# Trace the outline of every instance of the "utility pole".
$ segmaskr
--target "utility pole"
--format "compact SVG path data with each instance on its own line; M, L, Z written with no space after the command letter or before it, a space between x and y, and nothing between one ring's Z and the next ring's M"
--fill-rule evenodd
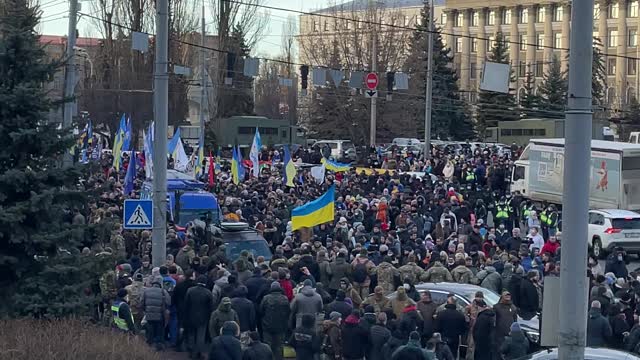
M152 239L152 259L154 268L161 266L165 263L166 255L166 224L167 202L167 172L168 96L168 0L157 0L156 13L156 47L154 77L154 111L155 127L153 157L153 203L154 209Z
M428 25L428 40L427 47L428 45L427 53L428 51L425 96L425 120L424 155L425 161L431 157L430 147L431 127L432 105L432 90L433 68L433 52L434 30L434 7L433 0L431 0L430 3Z
M75 53L78 6L78 0L70 0L67 47L66 52L67 61L65 75L65 85L64 94L65 100L63 116L63 129L70 129L72 122L73 112L75 104L75 100L71 101L74 96L74 92L76 83ZM63 158L63 165L66 167L70 167L73 162L73 156L66 151Z
M559 311L559 360L584 360L584 351L586 343L588 280L586 275L588 246L585 240L588 236L589 181L576 181L576 179L590 179L590 162L592 119L592 96L591 92L593 47L592 38L594 0L572 1L569 69L568 102L565 123L565 169L563 183L564 188L563 203L563 248L570 251L562 251L560 278Z
M371 100L371 110L370 145L374 149L376 145L377 112L377 97L372 95ZM373 25L371 29L372 33L372 63L371 70L374 74L376 72L377 64L377 29ZM375 24L376 18L375 13L377 8L373 8L374 13L373 18Z
M202 6L201 31L202 32L201 39L201 65L202 69L201 78L201 91L200 112L199 116L200 122L200 126L199 147L201 147L204 155L205 121L205 102L208 106L207 87L207 80L205 42L206 33L205 14L205 8L204 1ZM200 153L198 149L198 156L196 156L196 161L200 161L201 166L203 159L197 159ZM202 174L196 174L196 177L200 176ZM207 169L201 169L203 172Z

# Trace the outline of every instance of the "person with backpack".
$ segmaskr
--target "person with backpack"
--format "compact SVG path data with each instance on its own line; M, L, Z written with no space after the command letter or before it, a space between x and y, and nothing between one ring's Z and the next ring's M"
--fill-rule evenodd
M334 311L329 314L329 319L322 322L322 343L321 347L322 353L330 359L342 359L342 338L341 329L342 315L338 312Z
M316 354L320 353L321 347L320 340L315 329L315 317L310 314L302 314L300 326L296 327L291 336L289 342L290 346L294 348L296 355L296 360L307 360L314 359Z
M375 267L375 264L368 258L368 254L366 249L362 249L359 255L358 254L352 263L352 272L353 286L356 291L361 299L366 299L369 294L369 288L371 280L370 275Z

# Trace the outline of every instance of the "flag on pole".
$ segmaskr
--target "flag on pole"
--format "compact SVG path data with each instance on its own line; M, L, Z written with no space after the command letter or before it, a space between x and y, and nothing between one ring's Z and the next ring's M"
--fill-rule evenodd
M238 159L237 151L235 147L233 147L232 153L231 170L232 180L235 185L239 184Z
M132 133L131 128L131 121L130 117L128 117L126 123L125 128L125 132L122 149L125 151L129 151L130 150Z
M153 145L154 133L155 127L153 121L149 126L144 138L144 145L145 167L145 174L147 179L151 178L153 173Z
M178 141L181 137L180 128L178 128L173 137L171 141L169 141L168 146L168 152L169 154L173 154L178 143Z
M311 228L317 225L334 221L335 199L335 185L332 185L327 192L315 200L299 207L293 209L291 213L292 231L294 231L300 228Z
M204 155L204 150L202 144L200 144L198 148L197 156L196 157L194 167L194 176L197 180L201 175L204 175L204 171L207 170L202 168L202 164L205 158Z
M258 127L256 129L249 157L253 165L253 177L259 177L260 173L259 154L260 150L262 146L261 139Z
M124 195L128 197L134 189L134 184L136 177L136 163L137 159L135 151L132 151L129 162L126 175L124 181L124 185L123 189Z
M119 128L115 136L112 151L113 158L113 162L112 166L118 171L120 170L121 158L125 136L126 126L125 117L124 113L121 118Z
M245 168L243 164L243 159L240 147L238 144L237 151L238 173L238 176L240 181L244 181L245 177Z
M289 149L286 144L284 147L284 152L283 165L285 184L290 187L295 187L294 180L296 173L296 169L294 164L291 158Z
M321 164L321 165L313 167L309 170L311 175L315 180L317 184L321 184L324 183L325 175L326 170L324 164Z
M186 154L181 138L178 138L177 144L172 155L174 160L174 169L184 173L187 169L187 167L189 162L189 158Z
M214 160L211 151L210 152L209 156L208 181L209 187L211 188L214 186L215 182L215 169Z

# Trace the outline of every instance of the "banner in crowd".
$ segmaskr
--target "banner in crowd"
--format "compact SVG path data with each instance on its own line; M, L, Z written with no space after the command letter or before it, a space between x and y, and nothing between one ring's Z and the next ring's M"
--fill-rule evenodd
M329 188L327 192L315 200L304 205L293 209L291 215L292 227L292 231L302 228L310 228L325 223L331 222L334 220L335 208L335 184Z

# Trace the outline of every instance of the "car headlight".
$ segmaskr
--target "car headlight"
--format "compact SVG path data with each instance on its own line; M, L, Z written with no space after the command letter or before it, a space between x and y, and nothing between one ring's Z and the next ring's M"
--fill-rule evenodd
M529 341L533 343L539 343L540 339L540 335L539 332L531 330L525 330L525 334Z

